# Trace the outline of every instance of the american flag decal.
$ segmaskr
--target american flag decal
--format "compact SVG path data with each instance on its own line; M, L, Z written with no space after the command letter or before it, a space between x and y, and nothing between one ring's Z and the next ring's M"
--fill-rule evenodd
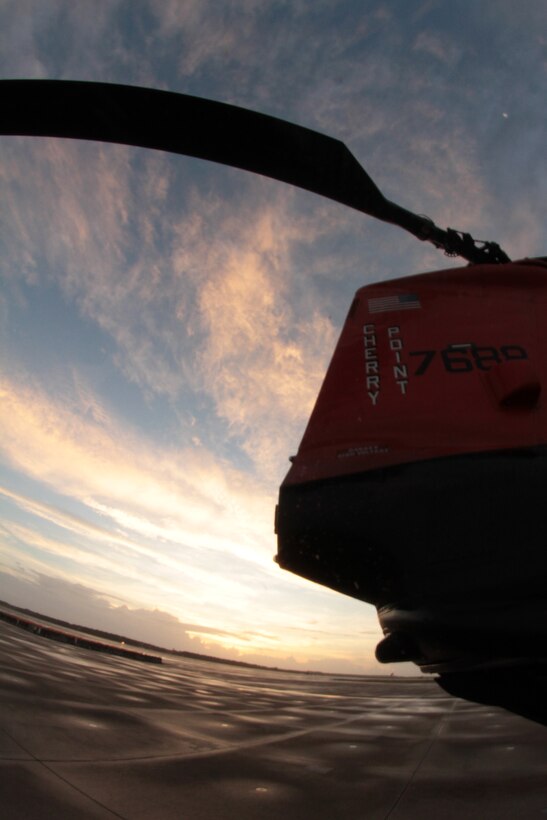
M368 300L368 309L371 314L384 312L417 309L421 308L420 300L416 294L399 294L382 297L372 298Z

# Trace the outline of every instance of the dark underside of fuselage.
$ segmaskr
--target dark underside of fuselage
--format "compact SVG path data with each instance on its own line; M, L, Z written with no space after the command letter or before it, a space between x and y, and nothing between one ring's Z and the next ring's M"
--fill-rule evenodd
M413 660L426 670L441 671L484 665L508 664L547 658L547 446L526 449L464 455L406 464L337 478L281 487L277 513L278 563L283 568L376 606L384 632L392 637L378 647L378 656L381 661Z

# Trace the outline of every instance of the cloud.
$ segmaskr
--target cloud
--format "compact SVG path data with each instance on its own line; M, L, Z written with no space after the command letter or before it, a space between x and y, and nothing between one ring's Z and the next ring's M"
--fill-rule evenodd
M16 500L18 511L26 514L22 520L9 505L4 505L0 551L7 567L22 567L37 573L54 574L68 582L77 582L83 579L114 600L120 598L134 608L142 606L154 609L160 600L175 613L202 611L210 619L210 601L217 597L226 602L225 617L229 614L231 601L238 601L243 606L248 597L246 586L248 576L253 574L253 570L241 568L240 562L231 559L232 569L240 565L240 577L232 571L227 571L222 557L214 562L206 559L207 553L170 549L163 543L148 542L136 534L130 539L114 531L110 533L92 525L84 525L74 516L64 514L58 508L4 491L3 496Z
M114 580L134 608L152 607L159 597L172 612L198 611L204 587L223 604L216 621L235 623L242 602L258 623L254 641L283 637L296 658L308 643L319 658L319 633L328 617L348 636L358 609L344 609L334 594L314 591L315 611L329 611L315 633L289 633L288 626L308 622L312 587L287 575L286 585L300 594L291 603L273 565L272 513L276 489L301 434L354 289L366 282L444 266L446 259L392 227L376 224L332 203L231 169L129 148L62 141L4 139L0 167L3 200L9 202L1 238L0 266L5 282L0 304L4 356L3 449L11 468L27 475L17 496L11 487L6 555L46 573L48 564L73 581L79 573L114 597ZM462 26L460 4L350 4L343 2L174 2L81 4L63 0L7 0L0 11L0 27L6 36L2 75L65 77L150 85L224 100L293 120L343 139L389 197L446 225L500 241L514 255L539 252L544 242L544 106L543 102L545 2L470 4ZM58 344L56 364L36 330L47 316L50 326L70 319L82 344ZM267 593L273 615L251 605ZM241 630L229 628L243 645L249 642ZM132 568L123 582L121 567L126 559Z
M30 0L5 0L0 11L0 26L4 34L3 41L3 66L2 77L7 78L13 77L42 78L47 77L47 67L43 59L43 55L39 55L39 49L36 41L38 32L47 25L51 10L47 8L45 4L38 5Z
M198 359L202 388L212 394L218 415L241 440L243 449L251 459L260 475L272 475L287 458L287 442L291 434L296 444L297 429L302 427L313 406L335 338L334 325L311 304L299 316L291 305L286 283L291 261L287 246L290 233L287 224L274 212L262 212L259 219L252 222L247 237L239 237L226 252L222 265L203 287L200 294L200 311L206 330L206 339Z
M60 577L54 577L40 569L15 569L0 562L0 600L79 625L88 626L164 647L195 652L302 671L310 670L346 672L360 674L386 671L374 661L367 661L362 638L356 635L309 629L300 634L295 630L277 635L270 630L262 633L256 629L233 631L194 622L186 622L159 608L145 609L130 605L121 597L102 593L87 584ZM355 644L357 640L361 646L359 663L352 659L356 657ZM415 669L411 668L402 672L415 673Z
M461 49L451 41L448 36L440 36L430 31L424 30L419 33L416 38L413 45L414 50L424 53L447 65L452 65L461 57Z
M0 597L9 603L29 608L29 601L33 602L30 608L34 611L78 625L91 627L167 648L203 653L205 647L198 636L212 634L228 635L229 633L196 624L185 624L172 615L159 609L147 610L129 607L125 602L112 602L103 594L83 584L41 573L17 575L0 572Z
M96 525L79 516L64 511L52 505L46 504L12 491L5 487L0 486L0 494L14 502L21 508L32 514L55 524L76 534L103 539L108 541L119 540L122 544L124 540L119 534L113 533L110 529Z
M14 468L38 481L44 482L63 495L72 497L117 522L121 530L178 543L182 547L227 552L265 568L270 566L268 548L264 542L264 523L271 520L270 500L251 479L224 464L217 463L203 448L196 451L191 448L161 450L111 418L100 426L38 391L5 380L0 386L0 416L5 435L1 446L4 456ZM237 539L229 533L238 531Z
M14 203L3 261L5 275L17 291L16 270L34 289L48 280L61 290L66 300L114 341L113 361L118 370L149 397L161 396L178 408L183 398L198 403L203 396L213 403L225 437L234 439L254 463L259 475L280 477L285 467L288 447L294 448L311 408L335 340L334 328L312 288L298 295L291 281L295 254L339 228L337 224L315 222L305 213L300 215L291 207L292 193L262 180L241 179L240 191L221 199L219 193L201 192L193 180L183 201L172 199L185 172L167 165L162 157L101 146L84 146L47 140L28 154L24 141L19 155L13 147L3 168L4 179L24 190ZM33 184L16 180L12 169L27 157ZM222 187L228 179L232 190L234 173L218 181ZM169 197L170 214L161 211ZM99 408L87 405L91 414Z
M112 0L94 5L68 0L50 0L46 3L35 0L5 0L0 7L0 27L6 37L1 62L3 78L52 78L112 81L114 73L126 71L133 75L133 83L145 76L143 63L131 55L127 47L126 30L119 24L123 14L124 0Z
M102 583L111 590L118 584L136 599L151 602L168 594L174 607L185 589L186 607L199 601L205 606L202 589L216 590L227 613L245 609L245 603L255 599L261 586L310 588L309 584L295 576L281 574L274 562L273 497L260 489L255 479L217 460L203 449L160 449L112 419L100 426L40 392L5 380L1 390L0 418L5 434L0 449L7 464L57 495L58 503L52 504L4 488L3 495L33 517L36 539L28 528L25 540L80 564L89 565L88 555L113 556L110 573L101 572ZM48 541L40 540L38 520L54 527ZM99 559L95 568L97 579L104 564ZM81 509L79 514L66 512L66 507ZM130 567L124 578L123 563Z
M342 659L351 656L357 643L363 652L363 638L354 631L356 613L370 617L360 605L317 588L293 576L278 573L268 554L265 574L260 566L255 570L227 547L226 561L221 552L196 563L188 549L174 552L164 539L147 542L137 528L122 534L108 521L111 529L90 525L80 516L66 513L58 507L33 500L19 494L7 492L21 509L34 517L22 525L5 514L4 535L0 542L4 565L19 575L23 566L25 574L49 576L54 572L58 581L68 585L81 583L101 590L100 596L116 607L122 604L132 609L153 610L160 600L184 626L192 637L200 636L202 651L227 657L256 658L262 655L275 665L287 665L288 653L292 651L301 667L314 668L314 660L330 652L333 631L337 632L335 656ZM323 599L329 596L341 614L327 613L313 626L306 625L312 613L325 606ZM84 615L70 616L71 620L97 625L93 620L86 620ZM56 528L46 535L40 521L52 524ZM77 598L69 596L69 600L58 599L62 610ZM88 463L77 462L76 469L81 466L89 478ZM301 590L296 599L286 583ZM94 510L86 501L87 516ZM73 506L78 496L73 496L69 502ZM325 630L325 618L332 627ZM6 594L7 600L20 603ZM29 606L29 596L22 604ZM45 607L45 613L56 614ZM187 619L191 612L195 620Z
M225 67L232 62L245 60L253 52L252 35L256 30L256 17L261 5L257 0L243 0L237 3L227 2L220 8L195 0L191 0L182 6L178 2L155 3L151 4L151 11L156 17L160 36L172 38L176 37L179 41L179 58L178 67L180 76L185 77L192 76L213 62L222 62Z

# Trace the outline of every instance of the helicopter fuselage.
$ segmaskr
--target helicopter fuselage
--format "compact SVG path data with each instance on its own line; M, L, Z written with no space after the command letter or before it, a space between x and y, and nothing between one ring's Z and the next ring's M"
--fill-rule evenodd
M543 654L547 636L547 518L543 513L547 471L547 406L541 399L541 388L547 377L547 265L541 259L501 265L478 265L403 278L364 287L355 296L297 455L281 487L276 519L279 566L376 606L386 636L376 651L379 661L412 660L431 672L487 664L509 663Z

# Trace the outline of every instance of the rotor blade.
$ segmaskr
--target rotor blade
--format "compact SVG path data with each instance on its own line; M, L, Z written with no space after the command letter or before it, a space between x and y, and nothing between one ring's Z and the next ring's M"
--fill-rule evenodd
M50 80L2 80L0 84L0 134L9 135L67 137L133 145L183 154L240 168L288 183L334 200L382 220L397 224L422 238L423 219L386 200L372 180L343 143L330 137L283 120L231 105L166 91L103 83Z
M0 84L0 134L8 135L60 137L93 140L139 146L192 156L236 167L279 180L329 198L381 220L398 226L446 251L450 255L459 255L473 263L509 261L507 255L494 243L476 243L470 235L455 231L440 229L428 218L411 212L386 199L346 146L341 141L295 124L235 106L186 95L152 89L105 83L52 80L2 80Z

